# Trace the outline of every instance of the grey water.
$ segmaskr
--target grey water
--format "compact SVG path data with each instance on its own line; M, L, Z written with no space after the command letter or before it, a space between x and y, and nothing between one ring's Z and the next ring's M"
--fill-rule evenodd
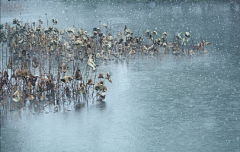
M105 102L90 104L77 111L73 110L55 113L51 112L47 113L43 112L23 110L11 111L1 121L1 152L21 151L25 152L32 151L36 152L57 151L67 152L80 151L163 151L172 152L179 151L184 152L188 151L209 152L240 152L240 146L240 33L240 13L239 8L240 4L234 1L218 2L208 2L146 3L142 4L136 3L90 3L86 2L80 3L71 3L40 1L23 2L25 9L2 14L1 22L11 22L15 16L19 18L20 11L23 21L37 21L40 16L44 20L46 12L49 19L57 18L59 27L68 28L74 26L89 30L101 23L111 22L112 29L116 31L123 30L125 23L137 35L138 31L142 36L146 29L155 30L159 33L167 31L169 37L189 30L195 42L202 38L213 43L206 48L209 53L203 56L196 56L192 58L186 58L168 56L152 57L138 57L122 63L110 62L99 65L99 71L111 71L113 83L108 85L108 90Z

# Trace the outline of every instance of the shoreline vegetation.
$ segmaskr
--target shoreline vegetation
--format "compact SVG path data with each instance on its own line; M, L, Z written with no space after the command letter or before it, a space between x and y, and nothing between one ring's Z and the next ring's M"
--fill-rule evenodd
M53 111L57 111L66 104L71 105L77 110L85 104L92 103L99 101L103 102L106 96L107 89L107 85L113 82L111 78L111 71L102 72L98 71L98 65L108 62L123 63L127 63L132 59L143 57L153 57L162 58L166 55L170 55L176 58L191 58L197 55L206 55L208 51L204 48L211 44L203 39L195 43L189 31L185 31L184 34L178 34L173 37L168 36L168 32L158 33L160 31L151 31L147 29L143 36L138 33L134 33L125 25L116 35L112 35L112 24L99 22L99 27L93 27L93 31L86 31L81 28L74 27L66 29L57 28L58 19L49 19L46 13L44 19L39 18L38 22L23 22L15 17L11 23L6 23L0 26L1 39L0 82L0 113L17 109L33 108L37 105L39 106L53 108ZM43 21L47 23L47 27L43 27Z

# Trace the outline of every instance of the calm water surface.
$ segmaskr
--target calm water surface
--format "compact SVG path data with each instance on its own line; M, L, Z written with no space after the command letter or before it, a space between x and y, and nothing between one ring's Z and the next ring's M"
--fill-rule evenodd
M160 4L102 3L91 4L87 3L63 3L34 1L26 4L26 10L21 11L22 21L37 21L40 15L44 20L46 12L49 19L56 17L59 22L58 26L66 28L70 27L74 24L87 30L92 30L93 26L98 26L98 21L106 22L111 20L112 28L122 30L125 24L136 33L143 33L146 29L155 30L159 33L167 31L170 37L177 33L182 33L190 30L195 42L201 37L213 43L207 48L210 53L206 56L197 56L191 59L187 58L176 58L169 56L152 58L148 57L138 57L122 63L110 62L99 66L99 71L111 71L113 83L108 85L107 99L105 103L91 103L78 111L73 110L67 111L72 107L67 107L62 112L56 113L51 112L22 110L9 112L7 117L2 118L1 127L1 151L5 152L16 151L34 151L38 152L55 151L73 152L78 151L101 151L105 152L120 151L165 151L172 152L179 151L184 152L188 151L215 152L240 152L240 82L239 78L240 72L240 38L239 33L240 17L239 4L227 2L223 3L164 3ZM20 11L8 13L2 13L2 21L10 22L16 15L18 18Z

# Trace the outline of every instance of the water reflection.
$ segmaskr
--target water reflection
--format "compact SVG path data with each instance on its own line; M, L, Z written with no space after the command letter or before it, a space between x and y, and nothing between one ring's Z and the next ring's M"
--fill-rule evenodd
M96 109L97 107L100 111L104 111L106 108L106 102L104 101L98 101L100 102L96 104Z

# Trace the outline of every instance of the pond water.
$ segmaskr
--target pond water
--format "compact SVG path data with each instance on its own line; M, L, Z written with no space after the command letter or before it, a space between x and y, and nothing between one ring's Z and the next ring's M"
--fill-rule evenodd
M98 25L101 19L101 24L105 22L111 23L113 31L123 30L125 23L133 32L143 34L147 29L161 32L167 31L170 38L175 34L189 31L196 42L201 37L212 43L208 48L209 55L202 56L196 56L192 58L167 56L157 57L138 57L122 63L110 62L99 66L99 71L111 71L113 83L108 86L106 102L90 104L77 111L73 110L67 110L56 113L50 112L41 112L25 110L10 111L1 121L1 152L20 151L34 151L38 152L55 151L105 151L179 151L184 152L189 151L240 152L240 73L240 18L239 3L233 2L224 2L208 3L204 2L192 3L149 3L145 4L131 3L72 3L52 2L32 1L27 3L22 1L25 10L18 10L6 13L2 12L2 22L11 22L14 17L19 17L20 12L23 21L37 21L40 15L44 20L46 12L49 18L58 18L58 27L68 28L74 25L89 30Z

